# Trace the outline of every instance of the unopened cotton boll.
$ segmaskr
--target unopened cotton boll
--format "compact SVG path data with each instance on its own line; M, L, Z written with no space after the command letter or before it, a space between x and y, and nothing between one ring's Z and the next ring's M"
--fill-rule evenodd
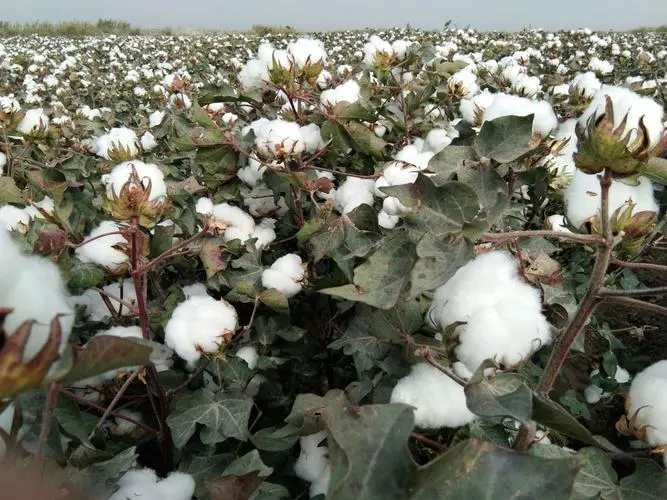
M519 279L516 261L507 252L493 251L478 256L461 268L443 285L435 290L434 299L427 317L432 324L443 329L457 322L466 323L455 329L459 339L459 344L455 351L458 360L464 363L470 372L474 372L485 358L494 358L506 368L512 368L528 357L535 351L551 341L551 328L542 314L542 303L539 291ZM483 288L478 285L484 283Z
M194 296L179 304L174 310L165 328L165 344L171 348L192 367L204 352L211 354L218 352L226 336L232 335L238 326L238 315L233 306L224 300L216 300L209 296Z
M334 88L323 91L320 96L320 101L323 106L328 106L332 107L341 102L354 103L360 99L360 85L354 80L347 80L342 84Z
M300 440L301 452L294 466L295 475L300 478L312 484L309 492L311 497L323 494L326 495L331 477L331 466L329 460L328 448L320 445L327 436L326 431L321 431L317 433L301 437Z
M144 189L150 185L151 189L148 201L157 201L162 200L166 197L167 189L164 179L164 175L157 165L134 160L121 163L114 167L110 174L103 175L101 179L107 190L107 197L112 200L120 196L123 188L129 181L135 171Z
M597 174L587 174L578 169L573 172L571 183L567 187L564 194L566 206L566 214L568 219L574 227L579 228L587 221L601 212L601 187ZM635 204L633 213L645 211L658 213L659 207L655 199L652 182L646 177L640 176L636 178L638 183L635 187L618 180L612 180L609 192L609 217L619 208L625 205L630 201Z
M134 158L139 152L139 141L135 132L127 127L111 128L107 133L95 139L91 147L91 151L98 156L108 160L122 153Z
M344 182L338 188L334 197L334 205L337 210L344 214L348 213L363 204L373 206L374 198L375 181L372 179L366 179L348 176Z
M46 132L49 128L49 118L44 113L42 108L35 109L31 109L26 111L24 116L17 126L18 131L26 135L32 135L41 132Z
M401 403L414 407L415 426L430 429L446 427L455 428L471 423L477 417L467 408L466 399L463 387L439 370L428 363L418 363L412 367L410 374L399 380L391 393L390 403Z
M667 360L662 360L651 365L635 376L630 388L628 397L626 401L626 411L628 419L636 415L635 427L644 429L646 433L644 441L650 446L661 446L667 444L667 405L667 399L663 396L667 390Z
M129 258L127 254L115 248L117 246L126 246L128 242L122 234L117 234L120 230L120 226L112 221L103 221L94 229L89 234L84 241L82 245L76 248L75 254L82 262L95 264L112 271L116 271L123 267L129 262Z
M261 278L263 286L268 289L276 289L288 298L295 296L300 292L305 282L305 272L301 257L296 254L287 254L277 259L269 268L264 270Z
M247 346L241 348L236 351L235 356L245 361L249 368L252 370L256 369L259 357L257 350L251 346Z

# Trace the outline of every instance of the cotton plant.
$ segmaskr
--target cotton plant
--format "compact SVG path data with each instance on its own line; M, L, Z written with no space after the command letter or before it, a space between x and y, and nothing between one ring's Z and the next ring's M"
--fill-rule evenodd
M138 157L140 141L135 131L126 127L116 127L111 129L105 134L95 138L91 146L91 152L100 157L109 160L127 160Z
M263 271L261 277L261 281L263 286L268 289L275 289L284 295L289 298L298 294L307 283L307 278L305 266L300 256L296 254L288 254L279 258L268 268Z

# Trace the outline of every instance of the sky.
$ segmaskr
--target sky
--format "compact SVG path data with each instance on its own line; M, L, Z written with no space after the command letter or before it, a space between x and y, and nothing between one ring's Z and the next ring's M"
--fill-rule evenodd
M587 27L593 29L624 29L667 24L667 1L663 0L380 0L115 0L0 0L0 20L14 22L47 21L55 22L68 20L93 21L102 18L121 19L143 28L246 29L254 24L289 25L301 30L319 30L376 27L404 27L408 24L414 27L440 29L449 19L456 27L469 27L486 30L517 30L528 27L539 27L552 30Z

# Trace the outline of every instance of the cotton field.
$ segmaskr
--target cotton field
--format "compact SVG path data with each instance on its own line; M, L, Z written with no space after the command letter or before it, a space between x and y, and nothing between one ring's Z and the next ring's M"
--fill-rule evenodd
M667 442L665 347L651 336L665 334L664 273L664 185L667 181L667 34L528 30L516 33L397 29L266 35L239 33L182 36L0 37L0 273L0 310L4 333L0 354L0 456L50 471L62 492L89 492L102 499L157 498L174 500L240 498L510 498L520 490L525 498L641 497L667 486L662 454Z

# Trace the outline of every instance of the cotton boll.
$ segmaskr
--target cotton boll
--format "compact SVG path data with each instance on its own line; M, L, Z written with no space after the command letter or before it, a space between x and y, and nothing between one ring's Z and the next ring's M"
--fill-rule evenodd
M324 69L319 73L319 74L316 80L316 85L322 90L323 90L329 87L333 78L330 72Z
M373 196L375 184L374 180L348 176L344 182L338 188L334 197L334 205L337 210L344 214L348 213L363 204L373 206L374 200Z
M329 461L328 447L320 445L327 435L326 431L322 431L306 436L300 437L301 452L294 466L295 475L311 484L310 493L311 497L327 493L331 474L331 467Z
M569 119L561 124L554 135L555 139L562 141L567 139L567 144L560 150L559 155L555 156L552 161L554 170L558 176L571 176L574 172L576 168L573 155L577 152L578 146L578 139L576 133L576 129L577 119Z
M400 220L400 217L389 214L383 210L378 211L378 225L383 228L388 229L393 229L397 225Z
M488 121L505 116L526 116L534 113L533 126L533 133L545 136L557 127L558 121L551 105L545 101L532 101L526 98L507 94L497 93L491 104L484 110L483 121Z
M11 434L12 427L15 413L15 403L10 403L0 414L0 429L4 430L7 434ZM7 448L7 444L1 436L0 439L0 461L4 460L6 455Z
M194 494L195 486L195 482L191 475L179 472L172 472L165 479L159 480L155 472L150 469L141 469L137 470L132 470L124 474L118 482L119 489L107 500L190 500Z
M425 139L425 149L435 154L438 154L448 146L450 145L453 139L449 134L447 130L440 128L437 128L430 130Z
M293 42L289 43L287 49L295 65L299 68L302 69L308 65L312 65L321 63L325 64L327 59L327 55L323 41L307 38L300 38Z
M320 96L320 101L323 106L328 107L332 107L341 102L354 103L360 99L360 85L354 80L347 80L342 84L334 88L323 91Z
M399 380L392 392L390 402L407 404L415 408L414 413L416 427L431 429L444 427L455 428L471 423L476 417L467 407L465 394L462 386L433 366L426 363L418 363L412 367L410 374Z
M195 209L197 213L206 216L212 215L214 206L213 201L209 198L202 197L196 202Z
M193 477L189 474L177 471L173 471L166 478L157 482L156 490L160 498L167 500L191 500L194 494L196 485Z
M300 292L305 282L305 272L301 258L296 254L288 254L281 257L274 262L269 269L265 269L262 274L262 285L268 289L274 288L289 298L294 296Z
M36 133L49 131L49 118L44 113L42 108L38 108L36 109L31 109L26 111L24 116L17 126L17 130L23 134L28 135L32 135Z
M192 367L203 353L214 353L218 352L225 337L231 335L238 328L238 318L236 310L230 304L223 300L216 300L209 296L204 297L194 296L179 304L174 310L165 328L165 344L173 350Z
M34 218L44 219L43 211L44 212L49 215L53 215L55 208L54 200L46 195L40 202L33 203L32 205L26 207L25 210L31 218L36 219Z
M236 351L235 356L245 361L250 369L252 370L256 369L259 356L258 352L254 347L250 346L246 346L241 348Z
M98 156L108 160L122 151L126 152L131 157L135 157L139 152L139 139L134 131L125 127L111 128L107 133L95 139L90 150Z
M638 128L642 120L648 134L649 149L655 146L665 133L665 126L663 122L663 110L662 106L649 97L643 97L626 88L607 85L603 85L579 119L580 127L586 127L592 116L599 117L605 113L607 96L612 100L614 116L613 127L619 127L622 121L626 119L625 131L621 137L625 138L629 136L631 141L636 138Z
M266 62L258 59L250 59L244 66L238 74L238 80L242 88L249 90L258 89L264 87L270 80L269 69Z
M225 228L224 231L224 240L228 242L238 238L242 242L248 241L255 229L255 222L251 216L238 207L225 203L213 205L211 215L215 222Z
M120 227L113 221L103 221L94 229L90 233L84 241L84 244L76 248L75 254L82 262L95 264L115 272L125 266L129 261L129 255L113 247L127 245L127 241L122 234L110 234L103 236L108 233L116 233L120 231Z
M469 99L462 99L460 102L460 111L463 118L466 122L472 125L481 125L485 109L491 105L494 99L495 95L486 89Z
M591 384L584 389L584 396L588 404L596 404L604 397L609 395L609 393L604 392L603 389L594 384ZM629 372L620 366L617 366L614 378L618 384L622 384L626 383L631 379ZM592 379L599 374L599 370L596 369L591 372L590 377Z
M186 95L182 93L174 93L169 97L168 104L168 108L183 109L188 109L192 107L192 102L190 98Z
M603 75L607 75L612 73L614 69L614 65L607 61L601 60L597 57L593 57L589 63L588 68L598 74Z
M479 87L476 82L477 75L468 69L464 69L455 73L448 78L447 84L450 92L458 97L468 97L478 93Z
M250 237L256 239L255 243L255 247L259 249L265 248L272 243L276 239L275 226L276 220L271 218L265 218L258 224L257 224Z
M601 89L602 84L593 72L586 72L575 75L570 85L570 93L575 96L587 100L592 99L597 92Z
M305 149L307 152L312 154L323 148L325 144L321 136L320 127L316 124L311 124L301 127L301 132L305 145Z
M411 210L400 202L398 198L392 196L388 196L383 201L383 206L382 210L387 214L391 216L403 216L411 212Z
M522 74L513 82L511 88L513 92L521 96L528 97L533 97L539 92L541 87L541 83L538 77L534 76L529 76Z
M282 158L286 156L298 155L305 150L305 141L298 123L277 119L262 123L255 131L256 135L255 144L261 154L266 157Z
M164 179L164 175L157 165L153 164L147 164L143 162L135 160L121 163L114 167L110 174L103 175L101 179L107 190L107 197L112 200L120 196L124 185L126 185L135 171L144 189L150 185L151 189L148 201L157 201L166 199L167 189Z
M12 264L20 266L20 272L12 283L0 283L2 289L0 293L0 306L13 309L11 313L7 316L4 322L4 328L8 334L13 335L21 324L29 319L37 322L32 325L31 332L23 353L24 359L31 360L46 343L49 335L51 322L56 316L61 315L59 321L62 333L60 351L66 346L73 323L73 315L58 267L53 263L39 256L24 256Z
M590 218L598 215L601 209L601 187L597 174L586 174L577 169L572 176L572 180L564 194L566 206L566 214L568 219L574 227L579 228ZM630 200L637 205L633 209L634 213L645 211L658 213L659 209L653 193L653 185L647 177L638 176L638 186L632 186L617 180L613 180L609 190L609 214L612 215L614 211L623 206Z
M127 420L120 418L116 416L114 419L115 426L112 430L112 434L119 436L124 436L132 433L137 427L137 425ZM143 421L141 413L139 412L123 409L117 411L117 414L131 418L137 422L141 422Z
M560 214L555 214L548 217L547 220L548 227L552 230L555 231L567 233L573 233L568 227L567 222L564 215Z
M260 182L265 171L267 167L262 165L258 160L254 158L250 158L247 166L240 168L237 172L237 176L242 182L246 183L249 187L254 187Z
M0 152L0 175L4 175L4 171L7 164L7 157L5 153L1 151Z
M153 134L147 131L141 137L140 141L142 148L145 152L149 152L159 145L158 144Z
M149 115L149 128L153 128L160 125L162 122L165 115L165 112L160 110L156 110Z
M627 415L629 419L637 413L636 424L638 428L645 427L646 437L645 442L651 446L667 445L667 421L665 417L667 413L667 400L664 396L667 386L667 359L655 363L636 375L630 387L629 395L626 404Z
M0 207L0 224L5 229L11 231L17 231L23 233L27 232L31 222L31 216L26 208L21 208L11 205L4 205Z

